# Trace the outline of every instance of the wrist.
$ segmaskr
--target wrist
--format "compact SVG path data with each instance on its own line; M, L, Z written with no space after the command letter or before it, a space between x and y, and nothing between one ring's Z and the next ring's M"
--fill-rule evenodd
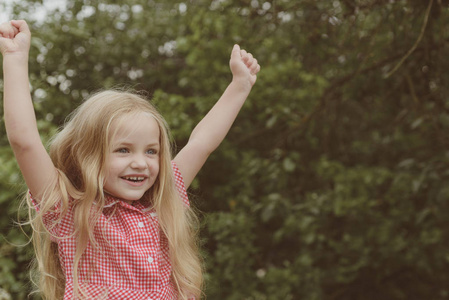
M248 93L251 91L252 87L251 83L248 80L236 78L234 77L232 80L230 85L242 92Z
M20 63L24 63L28 64L28 60L29 58L28 53L18 52L5 52L7 53L3 53L3 64L13 63L15 64Z

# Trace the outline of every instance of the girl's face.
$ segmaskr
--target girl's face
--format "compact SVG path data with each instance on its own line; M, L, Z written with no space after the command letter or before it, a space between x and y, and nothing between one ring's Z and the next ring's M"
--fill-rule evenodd
M159 168L160 134L158 125L154 118L148 113L141 113L136 115L126 116L119 121L121 122L114 121L111 125L111 132L115 132L110 141L111 149L106 158L105 167L106 174L104 188L106 193L130 203L141 198L148 189L152 187L159 173Z

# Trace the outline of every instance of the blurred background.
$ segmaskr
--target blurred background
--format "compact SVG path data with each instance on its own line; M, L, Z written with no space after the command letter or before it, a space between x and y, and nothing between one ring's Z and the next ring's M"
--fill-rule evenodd
M78 0L20 0L1 2L1 21L22 17L29 22L33 34L30 58L30 78L32 93L42 139L46 143L70 112L90 93L99 89L123 85L147 91L170 125L178 150L185 144L192 129L218 99L231 79L228 63L232 47L236 42L255 55L262 68L256 84L226 140L211 157L190 189L191 202L200 212L202 249L207 270L205 293L208 299L283 299L330 300L449 299L449 59L449 9L447 1L437 0L239 0L187 1L119 0L110 1ZM16 224L18 204L25 187L7 140L3 120L0 129L0 299L25 299L30 289L28 269L33 247L26 245L27 237ZM4 88L0 79L0 94Z

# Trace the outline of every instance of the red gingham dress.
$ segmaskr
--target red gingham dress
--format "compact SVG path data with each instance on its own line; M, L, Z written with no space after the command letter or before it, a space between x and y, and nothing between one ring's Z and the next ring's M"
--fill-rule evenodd
M158 218L154 210L146 207L139 202L130 205L125 202L107 195L103 212L94 230L94 235L100 250L96 250L89 244L80 263L79 274L79 286L88 293L90 299L114 299L119 300L177 299L178 294L174 284L171 280L171 266L169 258L168 240L159 228ZM73 215L70 210L63 218L50 232L59 238L54 240L58 243L59 259L66 278L64 300L74 299L73 282L73 270L75 251L75 238L71 235L74 231ZM180 172L173 161L172 165L177 188L184 203L188 206L189 202L185 186ZM58 216L47 214L45 222L49 224ZM39 205L33 200L34 205L39 209Z

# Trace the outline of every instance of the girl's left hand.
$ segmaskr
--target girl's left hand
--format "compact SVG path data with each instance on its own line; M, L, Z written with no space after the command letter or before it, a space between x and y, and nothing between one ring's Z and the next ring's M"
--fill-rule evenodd
M257 78L257 74L260 70L260 66L258 63L257 59L254 58L252 54L247 52L239 47L239 45L234 45L231 55L230 63L230 67L233 75L233 81L240 81L244 83L248 82L251 88L255 83Z

